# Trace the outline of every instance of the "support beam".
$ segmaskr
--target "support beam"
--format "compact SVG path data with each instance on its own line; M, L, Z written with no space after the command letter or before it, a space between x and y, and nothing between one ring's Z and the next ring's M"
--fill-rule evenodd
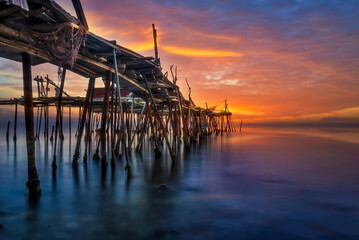
M85 30L89 30L89 29L85 16L81 3L81 1L79 0L72 0L73 5L76 12L77 17L80 21L82 25L87 29Z

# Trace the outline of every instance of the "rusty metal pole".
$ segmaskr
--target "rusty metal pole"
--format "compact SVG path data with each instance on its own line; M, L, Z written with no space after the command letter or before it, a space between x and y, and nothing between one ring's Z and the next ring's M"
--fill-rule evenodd
M107 71L106 74L104 100L102 111L101 128L101 154L103 167L107 165L106 148L106 126L108 113L109 105L110 85L112 77L112 73L109 71Z
M92 90L94 86L95 78L93 77L92 76L89 80L88 87L85 100L85 104L82 112L82 116L78 132L77 136L77 140L74 154L72 163L75 167L76 166L78 165L78 161L80 149L81 141L84 127L86 119L87 109L88 109L90 96L92 92Z
M25 118L26 134L27 156L28 160L28 180L26 184L27 188L28 188L31 195L40 193L41 191L40 186L40 182L38 178L39 176L36 168L35 157L35 141L34 130L33 107L33 98L32 87L31 64L31 59L29 53L22 53L23 76L23 80L24 102Z

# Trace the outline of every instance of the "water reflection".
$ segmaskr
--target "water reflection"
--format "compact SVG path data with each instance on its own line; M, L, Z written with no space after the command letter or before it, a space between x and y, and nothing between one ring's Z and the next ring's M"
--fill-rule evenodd
M324 239L331 238L354 239L359 237L359 188L356 184L359 180L358 144L324 138L305 136L292 133L282 133L253 131L241 133L219 135L191 144L191 151L177 150L177 159L174 163L165 152L158 160L153 157L153 142L145 141L142 154L132 151L128 158L133 170L131 176L125 172L126 162L124 156L116 157L116 164L103 168L99 160L94 159L92 150L97 148L96 141L91 141L87 162L80 161L79 167L72 167L73 142L70 134L58 142L58 172L53 172L49 163L54 147L52 142L40 136L36 142L36 159L41 182L42 194L39 199L30 199L24 190L27 176L26 146L24 137L19 134L17 141L3 141L0 150L7 153L0 158L0 211L7 213L0 217L0 223L6 228L0 232L0 239L54 239L95 238L152 239L164 238L171 239ZM107 151L108 160L112 153ZM84 140L80 148L84 150ZM107 148L112 144L108 140Z

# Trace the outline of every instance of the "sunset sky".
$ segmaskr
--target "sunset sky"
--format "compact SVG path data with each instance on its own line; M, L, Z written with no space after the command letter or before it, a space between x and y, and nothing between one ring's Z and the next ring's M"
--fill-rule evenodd
M164 72L168 71L171 64L178 65L179 84L183 93L187 98L187 88L185 82L187 77L192 89L192 97L195 103L200 106L221 104L226 98L235 118L253 122L312 121L326 122L331 121L346 122L359 121L359 5L357 0L336 1L282 0L275 1L263 0L244 1L218 0L201 1L197 0L183 1L153 0L82 0L84 11L91 31L107 39L112 40L145 56L154 56L151 24L155 22L159 37L159 53ZM21 64L0 58L0 92L2 98L18 97L22 95ZM72 95L85 95L83 90L87 85L87 80L72 73L64 87ZM34 68L33 75L48 75L56 80L56 66L43 65ZM71 0L56 0L66 10L75 15Z

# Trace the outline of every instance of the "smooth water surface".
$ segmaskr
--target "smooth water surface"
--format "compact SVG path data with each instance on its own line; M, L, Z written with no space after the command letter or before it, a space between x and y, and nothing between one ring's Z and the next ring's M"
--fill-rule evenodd
M19 130L17 141L1 139L0 150L0 239L359 239L359 131L353 129L322 131L326 134L308 134L308 130L277 131L273 130L247 129L242 133L235 133L212 137L200 143L193 144L191 151L180 155L178 161L173 164L168 155L163 155L161 160L154 161L149 142L143 154L132 154L130 161L133 171L132 177L126 176L124 159L117 159L115 167L109 166L102 171L101 163L90 158L86 165L81 161L77 170L71 164L75 141L74 135L69 139L68 134L59 146L58 167L56 174L52 174L51 166L53 146L50 142L46 143L42 137L36 143L36 156L42 191L39 201L30 201L25 186L27 175L26 147L23 130ZM164 191L156 187L162 183L170 188Z

